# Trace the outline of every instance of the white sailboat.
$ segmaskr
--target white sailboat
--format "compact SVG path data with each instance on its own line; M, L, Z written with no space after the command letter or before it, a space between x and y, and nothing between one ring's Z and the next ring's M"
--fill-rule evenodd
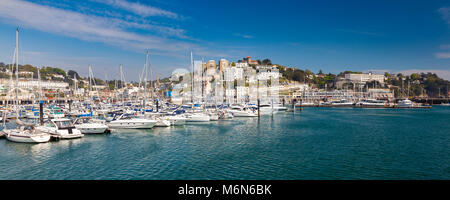
M16 112L16 126L21 128L12 129L8 129L4 123L4 128L2 131L5 136L9 141L23 143L41 143L48 142L51 138L49 134L41 132L41 131L35 128L36 124L30 124L23 122L19 119L18 112ZM16 68L16 83L15 87L16 93L16 108L17 106L18 97L17 99L18 87L17 88L18 80L18 68L19 70L18 63L18 28L16 31L16 41L15 56L16 62L15 60ZM6 114L2 117L6 119Z

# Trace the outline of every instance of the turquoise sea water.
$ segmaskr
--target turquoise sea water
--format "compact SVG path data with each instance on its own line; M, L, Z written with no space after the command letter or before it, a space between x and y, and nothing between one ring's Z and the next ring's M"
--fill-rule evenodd
M104 135L88 135L80 139L59 141L42 144L17 144L0 138L0 179L235 179L430 179L450 179L450 107L435 106L431 109L369 109L347 108L306 108L301 112L275 115L274 117L267 116L260 118L236 118L232 120L149 130L127 130Z

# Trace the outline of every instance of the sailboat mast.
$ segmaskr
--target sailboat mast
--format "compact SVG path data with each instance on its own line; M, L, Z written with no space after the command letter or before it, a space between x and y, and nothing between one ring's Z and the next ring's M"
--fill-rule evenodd
M16 88L15 88L16 90L16 100L18 105L18 69L19 71L18 62L19 62L18 55L19 57L18 51L19 53L18 49L19 45L18 47L19 34L19 30L17 27L16 32L16 49L15 47L16 53L15 52L16 56L15 55L16 62L15 60L16 68L16 73L15 71L16 79L16 86L15 84Z
M143 105L142 107L145 113L146 102L147 94L147 82L148 70L147 72L148 64L149 52L147 51L146 55L145 64L144 73L145 71L144 80L144 94Z
M190 53L191 70L192 72L191 87L191 103L193 103L193 95L194 81L195 75L194 70L193 59L192 50Z
M202 68L201 72L201 76L202 92L202 101L204 109L205 109L205 104L206 100L205 102L204 91L204 84L205 86L204 79L204 73L203 66L204 60L202 56L201 66L202 66L201 70Z
M38 78L38 82L39 96L39 101L42 100L42 92L41 86L41 82L40 78L41 80L40 73L40 68L37 68Z
M122 85L122 89L125 90L124 88L125 86L123 72L123 68L121 63L120 67L121 81ZM124 97L124 90L122 93L122 103L124 108L125 108Z

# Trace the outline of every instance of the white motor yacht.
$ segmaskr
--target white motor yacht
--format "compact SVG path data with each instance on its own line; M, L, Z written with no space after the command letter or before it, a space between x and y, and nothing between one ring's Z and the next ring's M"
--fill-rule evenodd
M276 105L272 106L271 104L262 104L264 105L260 105L260 111L261 115L268 115L275 114L283 112L284 112L288 109L285 107L280 105Z
M43 132L57 137L61 139L71 139L80 138L84 136L84 134L74 126L70 119L65 118L62 118L58 119L53 119L44 123L44 125L35 128Z
M232 113L234 117L256 117L258 116L257 112L254 111L248 108L244 108L237 106L232 106L230 110L227 111L231 113Z
M209 122L210 120L210 116L206 114L202 113L188 113L184 114L184 117L186 117L186 122Z
M219 117L218 113L214 111L210 112L208 114L210 118L210 121L218 121Z
M387 106L387 102L383 100L369 99L365 100L362 100L355 105L359 106L364 107L381 108L385 108L383 107Z
M157 121L154 127L169 127L171 126L171 122L168 120L161 118L156 118L155 120Z
M400 100L397 104L397 107L402 108L409 108L414 106L412 101L408 99L402 99L404 100Z
M349 107L354 105L355 104L354 102L347 99L340 99L342 100L332 101L331 104L332 106L337 107Z
M123 114L114 119L110 122L109 121L108 127L111 129L149 129L154 127L157 122L156 120L152 120L148 119L133 117L135 116L127 114Z
M164 119L170 121L170 123L172 126L176 126L183 125L186 123L187 118L183 117L179 115L174 115L172 116L167 116L161 117Z
M102 120L94 119L90 117L82 117L74 120L74 126L84 134L96 134L105 133L108 127L105 120Z

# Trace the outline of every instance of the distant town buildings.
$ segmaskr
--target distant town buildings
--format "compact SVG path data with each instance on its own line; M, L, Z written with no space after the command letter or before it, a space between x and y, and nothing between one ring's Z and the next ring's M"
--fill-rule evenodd
M373 81L377 81L382 84L384 84L385 78L385 76L383 75L368 73L363 73L359 74L353 73L347 73L349 74L345 74L345 79L351 82L356 83L364 83Z

